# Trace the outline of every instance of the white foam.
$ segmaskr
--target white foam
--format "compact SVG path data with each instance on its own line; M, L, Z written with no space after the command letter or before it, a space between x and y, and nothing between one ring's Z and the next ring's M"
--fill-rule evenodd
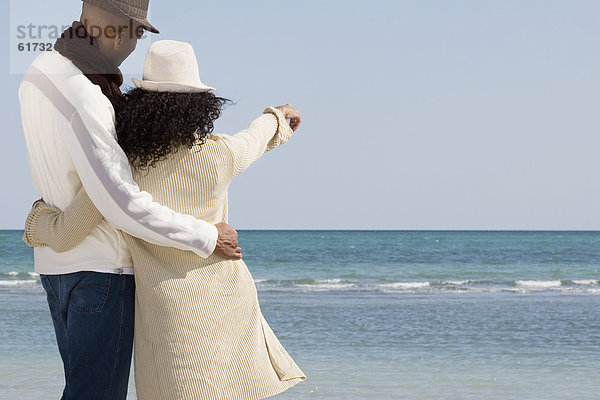
M0 280L0 286L17 286L36 285L38 282L35 280Z
M14 276L18 276L19 274L19 272L13 271L9 272L8 271L8 275L14 277Z
M471 281L469 280L464 280L460 281L447 281L442 283L456 286L458 286L467 284Z
M597 280L593 280L589 279L587 280L572 280L573 284L578 285L595 285L599 283L599 281Z
M39 277L39 274L38 274L34 272L30 272L28 273L31 277L35 278Z
M254 279L254 283L256 284L258 283L262 283L267 282L267 279Z
M345 281L342 279L325 279L323 280L316 280L316 282L321 283L327 284L330 283L336 284L337 283L341 283Z
M520 280L516 281L516 285L520 287L531 289L544 289L551 288L560 287L562 284L560 280L545 281L529 280Z
M392 283L382 284L377 285L379 288L384 289L401 289L405 290L425 288L430 286L430 282L396 282Z
M356 285L348 283L343 284L339 283L324 283L320 284L297 284L293 286L307 291L320 291L337 290L341 290L351 288Z

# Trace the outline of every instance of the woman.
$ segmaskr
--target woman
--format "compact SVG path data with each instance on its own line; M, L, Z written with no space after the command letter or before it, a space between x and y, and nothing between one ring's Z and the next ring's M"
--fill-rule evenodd
M137 393L141 400L196 399L260 399L276 395L306 378L282 346L261 314L253 279L243 261L224 260L216 255L203 259L190 252L159 246L125 235L134 263L137 290L135 324L135 374ZM285 117L291 118L294 129L299 125L299 115L290 107L269 108L245 130L233 136L210 134L226 100L210 94L213 89L201 83L195 56L189 44L172 41L159 41L152 45L147 55L143 81L134 80L136 87L116 105L116 124L119 143L128 156L134 169L134 177L141 189L150 192L155 200L179 212L189 214L211 223L226 222L228 213L227 191L230 181L264 153L287 141L293 132ZM39 202L28 217L25 236L31 245L49 245L56 251L66 251L78 244L103 218L82 190L65 212Z

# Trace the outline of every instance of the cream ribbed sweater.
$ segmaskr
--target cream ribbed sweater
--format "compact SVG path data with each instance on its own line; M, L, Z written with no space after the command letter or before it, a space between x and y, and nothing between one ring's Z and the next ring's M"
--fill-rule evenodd
M156 245L125 235L134 262L137 291L135 333L135 375L137 392L140 400L227 399L235 400L260 399L272 396L305 379L304 375L280 343L262 316L253 279L244 262L225 260L213 255L206 260L190 252ZM160 162L146 174L138 174L134 176L140 187L152 194L154 199L178 212L187 213L210 223L227 222L228 209L227 192L230 181L266 152L287 141L293 133L280 110L269 108L246 129L233 136L213 135L200 148L182 149ZM26 240L33 245L49 244L61 251L73 245L102 218L84 193L79 193L76 202L63 212L39 202L28 218Z

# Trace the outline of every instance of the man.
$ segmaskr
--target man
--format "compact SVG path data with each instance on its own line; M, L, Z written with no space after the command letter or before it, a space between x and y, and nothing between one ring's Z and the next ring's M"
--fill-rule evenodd
M47 203L63 209L71 202L82 185L105 219L82 243L66 253L57 254L47 247L35 249L35 271L39 273L46 292L65 372L64 400L126 399L133 339L134 283L131 257L118 229L152 243L192 251L206 258L214 252L225 258L241 259L241 250L237 245L237 232L227 224L214 226L187 215L181 215L154 202L148 193L141 192L132 177L127 157L116 142L112 101L119 97L122 77L118 67L133 51L143 30L158 32L147 20L148 0L84 0L81 18L56 43L55 50L39 56L26 73L19 92L23 125L35 188Z

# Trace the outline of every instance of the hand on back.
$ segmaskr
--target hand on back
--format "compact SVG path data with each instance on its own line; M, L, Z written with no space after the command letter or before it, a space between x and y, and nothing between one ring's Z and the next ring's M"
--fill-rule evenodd
M218 236L217 243L214 254L227 259L234 260L238 260L242 259L242 251L238 244L238 233L232 226L225 223L220 223L215 225L218 230Z

